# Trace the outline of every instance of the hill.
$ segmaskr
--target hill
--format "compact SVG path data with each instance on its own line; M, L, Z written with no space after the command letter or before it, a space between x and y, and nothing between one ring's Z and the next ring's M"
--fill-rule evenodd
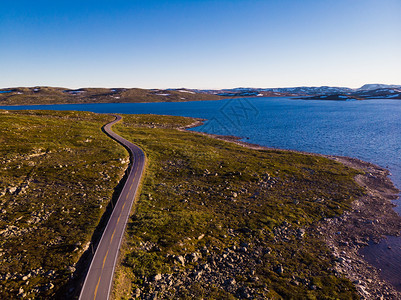
M69 89L52 87L39 87L21 88L10 88L0 90L0 106L17 105L60 104L95 103L125 103L148 102L181 102L186 101L215 100L222 99L223 97L209 94L198 91L194 91L185 89L171 90L164 90L154 89L150 90L144 89L129 89L117 88L113 89L101 88L85 88L73 90Z
M0 106L17 105L74 104L85 103L126 103L173 102L194 101L217 100L228 98L249 97L294 97L302 99L319 100L355 100L378 99L401 99L401 86L397 85L369 84L357 89L352 89L344 87L331 87L327 86L315 87L269 88L242 88L215 90L181 89L145 89L133 88L129 89L121 88L93 88L69 89L53 87L25 87L0 89Z

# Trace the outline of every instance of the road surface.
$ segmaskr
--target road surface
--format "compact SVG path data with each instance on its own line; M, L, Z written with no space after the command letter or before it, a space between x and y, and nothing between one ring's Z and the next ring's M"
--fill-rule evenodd
M121 242L129 215L137 192L139 183L144 169L145 161L145 156L143 152L140 148L119 136L111 130L112 125L121 120L121 116L116 116L116 120L104 126L105 132L111 137L126 147L130 151L132 165L127 180L115 205L109 220L104 231L91 263L81 291L79 299L86 300L94 300L109 299L114 272Z

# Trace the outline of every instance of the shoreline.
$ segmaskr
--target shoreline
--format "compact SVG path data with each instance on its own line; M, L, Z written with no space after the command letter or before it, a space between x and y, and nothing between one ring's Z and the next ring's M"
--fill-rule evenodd
M352 206L350 210L344 212L341 216L323 220L305 230L314 234L318 234L326 243L336 260L335 271L339 274L349 279L355 286L361 299L401 299L401 290L397 290L392 284L382 278L378 269L366 261L360 250L371 243L377 243L389 236L400 236L401 230L401 216L393 209L395 205L391 201L397 199L400 191L395 186L389 177L390 173L387 169L374 164L350 157L320 154L300 151L274 148L240 141L240 137L219 135L197 132L197 133L221 140L234 143L244 147L257 150L286 151L328 158L352 168L359 170L364 173L355 177L356 183L365 189L366 194L352 202ZM190 125L179 129L183 131L202 125L205 120L198 119Z
M137 104L160 103L185 103L189 102L210 101L217 101L235 99L250 99L269 98L273 98L275 99L280 98L284 98L290 100L320 101L328 102L335 101L339 102L352 101L358 101L381 100L400 100L400 98L387 98L383 97L375 98L368 98L352 99L354 98L346 99L314 99L310 97L290 96L265 96L261 97L255 96L231 96L233 97L219 96L222 98L212 99L186 99L183 101L142 101L138 102L134 101L130 102L77 102L55 103L42 103L12 104L0 105L0 110L12 109L15 107L17 108L23 106L33 106L31 107L40 106L67 105L75 105L86 104L90 105L97 104ZM9 108L2 108L7 107Z

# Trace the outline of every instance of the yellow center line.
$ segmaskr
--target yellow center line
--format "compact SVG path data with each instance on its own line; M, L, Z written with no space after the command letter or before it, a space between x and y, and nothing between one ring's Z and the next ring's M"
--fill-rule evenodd
M94 300L96 299L97 292L99 285L101 277L100 275L99 278L99 279L95 289L94 298Z
M100 283L101 277L101 276L100 274L98 282L95 289L94 299L96 299L97 293L98 288ZM107 256L108 256L109 250L106 253L105 258L104 256L102 267L102 272L103 270ZM114 236L114 233L113 234Z
M103 261L102 268L103 270L105 262L109 252L109 249L106 253L106 254Z
M108 249L104 258L103 261L101 272L95 290L94 295L94 299L96 299L97 294L103 271L107 257L108 257L109 249ZM116 120L111 123L107 124L105 127L106 131L112 130L111 129L112 125L116 123L122 119L121 116L116 115ZM134 172L133 179L130 186L129 191L131 191L135 181L136 176L138 172L137 168ZM135 156L135 150L131 149L131 153L134 155L133 160L133 165L135 165L139 159ZM124 209L126 203L125 201L122 207L121 212L118 218L117 223L118 224L120 220L121 214ZM116 230L116 225L115 227L110 240L110 244L111 246ZM108 134L112 136L113 137L119 136L117 135L113 132ZM128 194L130 193L127 193L126 199L127 201L129 196ZM129 144L128 146L131 148Z
M97 291L100 283L101 277L100 275L99 278L99 279L95 289L94 299L96 299ZM103 271L105 263L106 260L109 252L109 249L106 253L105 258L104 256L102 267L102 271ZM115 233L116 229L116 227L113 232L111 237L110 244L112 243ZM119 215L118 221L117 224L119 221L120 217ZM124 208L125 204L125 202L123 206Z

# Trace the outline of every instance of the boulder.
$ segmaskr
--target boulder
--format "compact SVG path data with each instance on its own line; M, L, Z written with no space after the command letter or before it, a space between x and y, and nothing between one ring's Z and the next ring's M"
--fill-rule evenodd
M184 257L180 255L181 256L177 256L176 259L180 264L184 266L185 265L185 261Z
M156 274L153 278L152 282L153 281L156 281L154 282L161 280L162 279L162 275L160 274Z

